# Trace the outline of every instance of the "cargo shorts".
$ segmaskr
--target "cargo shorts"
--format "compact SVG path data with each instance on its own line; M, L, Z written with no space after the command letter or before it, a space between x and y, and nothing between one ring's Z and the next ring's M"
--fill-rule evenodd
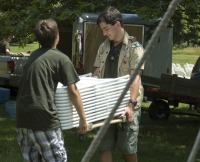
M129 122L113 124L110 125L107 131L99 145L97 150L101 152L102 151L114 151L116 147L117 147L122 154L132 154L137 152L137 146L139 129L139 125L141 114L141 108L137 108L139 109L134 110L134 118L133 122Z

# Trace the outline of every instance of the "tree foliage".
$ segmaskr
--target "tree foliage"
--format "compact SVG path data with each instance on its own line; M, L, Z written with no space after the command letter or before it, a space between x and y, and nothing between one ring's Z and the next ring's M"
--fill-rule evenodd
M159 1L151 0L89 0L33 0L29 1L19 0L0 0L0 37L12 36L16 36L20 41L23 46L26 42L27 38L32 39L33 37L33 29L37 21L41 19L53 18L58 22L59 26L65 26L72 23L76 17L80 15L85 12L101 12L105 7L110 6L114 6L119 9L123 13L137 13L141 18L146 20L153 19L161 18L167 9L171 1L169 0L157 0ZM200 2L197 0L182 0L177 9L173 17L171 22L174 27L175 42L187 41L199 37L199 20L200 16L199 12Z

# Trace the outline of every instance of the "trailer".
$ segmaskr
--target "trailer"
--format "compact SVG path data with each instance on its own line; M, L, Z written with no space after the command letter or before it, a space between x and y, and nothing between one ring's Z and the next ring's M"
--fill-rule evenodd
M148 101L152 101L148 109L149 116L152 120L161 119L168 119L169 115L173 113L174 114L179 114L196 116L200 117L200 86L199 81L189 79L181 78L176 75L161 74L161 77L159 78L152 77L143 75L142 77L142 81L144 88L144 96L146 96ZM194 107L195 113L193 112L173 112L172 110L178 108L179 103L184 103ZM170 108L170 105L174 106L172 107L174 108Z

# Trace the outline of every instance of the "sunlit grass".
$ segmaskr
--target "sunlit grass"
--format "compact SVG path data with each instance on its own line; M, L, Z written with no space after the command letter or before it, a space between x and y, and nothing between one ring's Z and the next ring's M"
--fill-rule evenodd
M32 51L36 50L39 46L40 45L36 42L29 44L25 44L27 45L23 48L24 47L19 47L18 44L12 43L10 44L11 48L11 52L14 53L20 54L18 53L22 52L25 52Z
M197 48L193 47L187 47L189 48L177 49L173 49L173 55L179 54L180 56L180 54L183 55L191 55L189 54L195 55L199 55L200 57L200 47L195 47Z
M172 61L174 63L179 63L183 68L183 66L185 63L194 64L199 56L200 56L200 47L195 48L193 47L189 47L187 48L179 49L175 49L173 50Z
M190 64L194 64L199 56L200 55L187 54L189 55L181 54L176 54L172 56L173 63L178 63L183 67L184 64L186 63Z

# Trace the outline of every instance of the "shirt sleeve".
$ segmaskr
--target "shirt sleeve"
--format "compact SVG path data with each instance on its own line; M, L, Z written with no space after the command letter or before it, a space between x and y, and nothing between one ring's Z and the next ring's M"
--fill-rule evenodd
M78 75L71 61L67 61L63 66L62 65L59 71L60 75L60 79L59 83L60 82L65 86L67 86L69 84L75 83L79 81L80 80Z
M138 64L142 57L144 53L144 51L143 47L135 47L133 48L132 46L131 64L131 68L132 70L136 68L138 65ZM142 69L143 71L144 67L144 62L140 69Z
M10 46L8 42L6 42L5 47L5 49L9 49L10 51Z
M101 60L103 53L102 45L101 45L98 50L94 64L94 67L100 67L101 61Z

